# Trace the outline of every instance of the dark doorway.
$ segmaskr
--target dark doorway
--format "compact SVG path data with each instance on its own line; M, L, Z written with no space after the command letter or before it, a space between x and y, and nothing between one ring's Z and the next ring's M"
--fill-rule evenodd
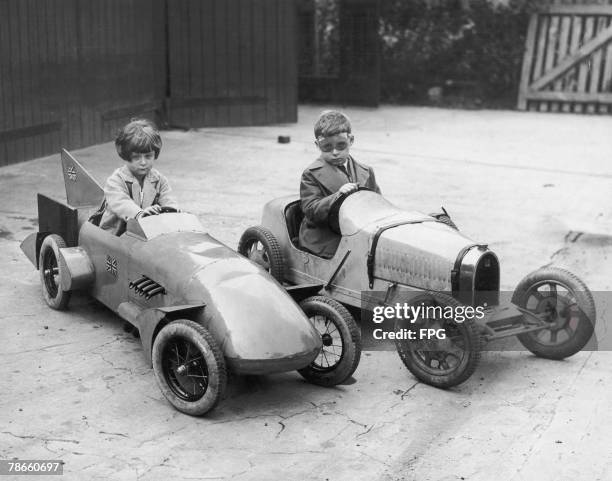
M334 102L346 104L374 106L379 104L380 84L380 44L378 34L379 8L379 0L302 0L299 4L298 14L299 36L298 84L299 100L303 102Z

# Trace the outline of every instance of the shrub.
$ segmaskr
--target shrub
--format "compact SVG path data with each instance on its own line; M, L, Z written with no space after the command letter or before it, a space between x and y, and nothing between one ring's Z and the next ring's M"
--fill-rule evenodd
M468 95L479 96L489 104L496 104L501 98L513 101L517 95L529 16L537 6L537 0L508 0L504 3L487 0L470 0L468 8L460 0L447 0L436 4L423 0L404 1L400 0L381 0L381 18L379 31L382 42L381 94L383 101L398 102L421 102L427 99L427 90L431 87L457 85L471 85Z

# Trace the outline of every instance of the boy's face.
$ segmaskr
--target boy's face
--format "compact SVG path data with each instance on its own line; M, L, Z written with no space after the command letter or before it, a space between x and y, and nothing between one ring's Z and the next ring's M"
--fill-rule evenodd
M155 153L152 151L144 153L133 153L130 155L130 159L127 163L128 168L134 177L141 179L145 177L149 172L153 166L153 162L155 158Z
M327 137L319 137L315 142L321 153L321 158L325 161L333 165L341 165L348 159L350 148L353 143L353 135L346 133L342 133Z

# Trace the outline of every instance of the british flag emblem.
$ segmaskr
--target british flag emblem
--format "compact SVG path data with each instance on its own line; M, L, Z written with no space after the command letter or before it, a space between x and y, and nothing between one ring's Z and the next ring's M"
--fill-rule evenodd
M117 259L107 254L106 259L106 270L112 274L113 276L117 276L118 267L117 260Z
M75 166L69 166L67 170L67 175L70 180L75 181L77 180L77 173L75 168L73 167Z

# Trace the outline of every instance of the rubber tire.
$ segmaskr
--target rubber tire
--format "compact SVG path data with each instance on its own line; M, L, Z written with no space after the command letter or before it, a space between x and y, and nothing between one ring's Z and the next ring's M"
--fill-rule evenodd
M312 296L300 302L300 307L308 317L316 315L323 315L330 319L338 330L343 344L343 349L340 360L331 371L323 371L312 363L308 366L297 371L309 382L323 387L331 387L342 383L352 376L360 361L362 346L360 330L353 317L347 309L337 301L325 296Z
M260 226L254 226L247 229L242 235L238 244L238 253L248 258L249 251L254 242L260 242L264 248L264 252L267 256L269 261L269 268L259 265L268 271L277 281L282 283L284 279L285 264L280 246L276 238L272 232L264 227ZM253 262L257 263L254 259Z
M59 271L56 292L49 291L48 283L49 279L45 279L45 257L49 255L53 255L55 259L55 264L59 270L59 248L66 248L66 243L61 236L54 234L50 234L43 239L39 254L39 271L43 297L50 308L57 310L66 310L71 296L71 291L63 291L61 288L61 270Z
M224 357L217 343L209 331L199 324L190 320L180 319L171 322L163 327L159 332L154 341L152 354L153 368L158 385L167 400L179 411L192 416L200 416L212 410L224 395L227 383L227 374ZM197 346L204 358L209 376L209 382L208 387L202 398L192 402L181 399L172 391L164 374L162 363L162 355L165 345L175 337L183 337Z
M596 307L591 293L585 283L574 274L564 269L553 267L547 267L536 270L524 277L517 286L513 295L512 302L519 307L524 308L528 299L529 291L539 284L544 284L551 281L563 286L575 296L580 310L584 315L579 321L572 337L556 345L544 345L537 341L537 333L528 333L517 336L522 345L537 356L554 360L561 360L578 352L584 348L593 336L596 317Z
M414 345L413 341L407 340L395 340L396 348L401 360L409 371L419 380L429 385L444 389L458 385L467 380L475 371L479 363L481 355L481 338L478 327L473 319L465 319L464 323L455 323L467 341L468 350L466 355L461 361L455 371L444 375L435 375L425 369L414 356L419 356L411 349ZM459 307L463 305L454 298L444 294L432 293L416 297L413 303L418 304L422 301L434 299L434 305ZM396 321L395 326L396 331L400 328L399 321Z

